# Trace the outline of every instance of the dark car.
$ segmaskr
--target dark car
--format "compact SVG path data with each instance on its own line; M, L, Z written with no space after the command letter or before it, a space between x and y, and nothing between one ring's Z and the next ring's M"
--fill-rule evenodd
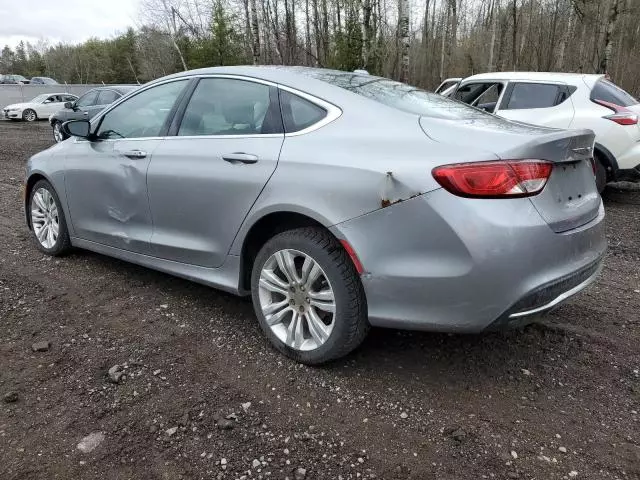
M60 142L68 138L61 128L63 123L70 120L85 119L90 119L107 106L116 101L121 97L137 88L137 86L111 86L95 88L89 91L83 95L74 102L67 102L64 109L50 116L49 121L53 129L53 135L56 142Z
M21 75L0 75L0 84L28 84L30 81Z
M49 77L34 77L30 80L30 84L47 85L55 85L59 83L55 80Z

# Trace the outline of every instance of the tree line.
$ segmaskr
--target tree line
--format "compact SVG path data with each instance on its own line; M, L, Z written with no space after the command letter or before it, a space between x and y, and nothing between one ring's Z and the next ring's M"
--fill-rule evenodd
M14 50L6 46L0 54L0 72L21 74L27 77L45 75L67 83L141 83L181 70L219 65L258 64L304 65L347 70L361 69L431 89L443 79L490 71L513 70L558 71L609 74L615 82L635 94L640 93L640 2L636 0L143 0L140 9L140 27L128 30L109 39L91 39L79 45L61 44L56 45L20 43Z

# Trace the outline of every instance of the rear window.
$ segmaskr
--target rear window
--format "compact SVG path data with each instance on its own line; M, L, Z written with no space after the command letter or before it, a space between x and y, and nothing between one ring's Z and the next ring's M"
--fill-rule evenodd
M639 103L637 100L625 91L611 82L606 80L599 80L592 89L590 97L592 101L598 100L603 101L624 107L635 105Z
M345 72L310 69L299 69L295 71L336 86L383 104L410 113L425 116L454 119L468 119L479 116L485 117L486 113L459 102L454 101L446 97L395 81L378 77Z

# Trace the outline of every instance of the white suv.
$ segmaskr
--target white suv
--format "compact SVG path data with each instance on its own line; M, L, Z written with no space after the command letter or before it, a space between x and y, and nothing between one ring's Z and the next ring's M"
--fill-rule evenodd
M454 91L445 93L451 97L508 119L544 126L568 129L589 128L597 135L594 151L596 179L599 190L603 190L607 181L627 180L640 181L640 127L639 123L640 103L629 94L606 79L604 75L531 72L503 72L480 74L465 78Z

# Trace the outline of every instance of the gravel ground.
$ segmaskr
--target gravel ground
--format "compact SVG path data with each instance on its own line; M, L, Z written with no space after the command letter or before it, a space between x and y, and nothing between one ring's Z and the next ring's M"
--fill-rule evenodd
M20 191L26 158L52 143L47 123L32 125L0 122L0 316L0 479L347 479L354 478L471 480L484 479L639 479L640 471L640 192L611 190L606 201L610 250L600 281L537 324L520 331L470 336L375 330L353 355L323 368L310 368L293 363L270 349L260 332L249 302L183 280L81 250L59 260L38 253L23 220Z

